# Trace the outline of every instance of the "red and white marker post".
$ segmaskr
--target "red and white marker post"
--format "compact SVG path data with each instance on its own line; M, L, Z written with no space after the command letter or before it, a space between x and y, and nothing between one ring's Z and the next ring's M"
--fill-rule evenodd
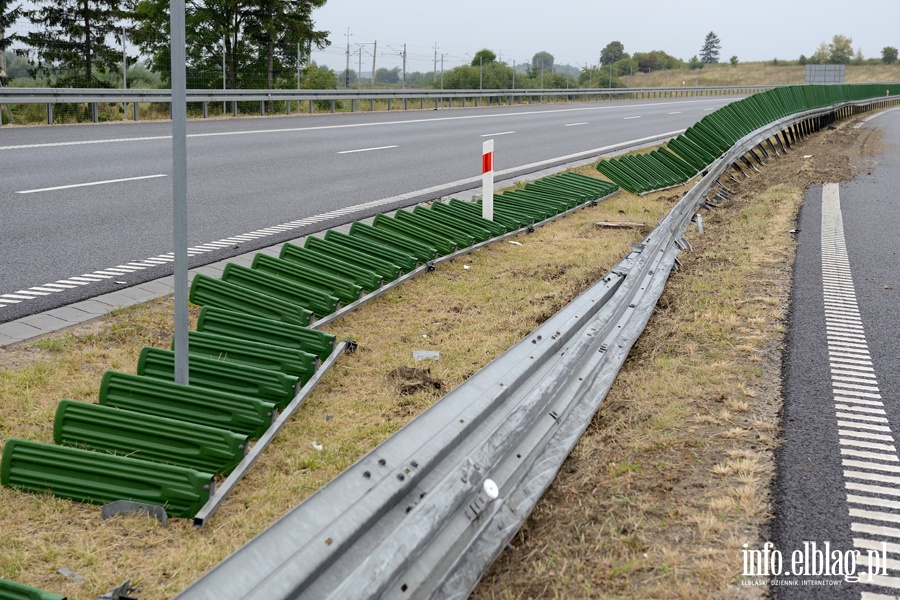
M482 168L483 172L482 179L483 188L482 201L482 217L488 220L493 220L493 200L494 172L493 159L494 143L493 139L483 142Z

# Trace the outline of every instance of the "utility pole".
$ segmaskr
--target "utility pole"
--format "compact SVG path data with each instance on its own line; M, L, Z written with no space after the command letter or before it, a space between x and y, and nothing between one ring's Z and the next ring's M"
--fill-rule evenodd
M127 88L127 65L126 42L126 33L124 25L122 28L122 41L123 63L123 90ZM123 103L123 120L127 120L127 101ZM2 39L1 35L0 39Z
M372 89L375 89L376 77L375 78L376 67L377 45L377 39L373 46L373 52L372 75Z
M403 56L402 54L403 62L403 67L402 86L405 90L406 71L407 67L407 50L406 43L404 43Z
M349 76L350 54L350 39L351 35L350 33L350 29L348 26L346 35L347 39L346 50L346 58L345 81L345 88L349 89Z
M223 33L222 47L223 51L222 60L223 84L223 90L226 90L227 83L226 82L227 78L226 71L226 37ZM225 101L223 99L223 117L225 116L227 109Z
M483 55L480 55L479 58L480 65L479 72L479 90L482 91L483 87Z
M301 75L301 44L298 40L297 45L297 89L299 90L301 89L300 85L301 85L300 81Z
M357 89L361 89L361 72L362 50L362 45L358 45L357 51L359 58L358 62L357 83Z
M515 87L515 83L516 67L515 58L513 61L512 84L512 88L514 91Z
M437 71L437 53L438 47L437 43L435 43L434 50L434 57L433 78L433 82L436 81Z

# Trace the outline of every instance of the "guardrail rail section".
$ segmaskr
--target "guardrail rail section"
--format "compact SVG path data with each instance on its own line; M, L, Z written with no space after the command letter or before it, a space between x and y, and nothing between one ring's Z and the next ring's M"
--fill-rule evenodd
M493 106L555 102L580 102L619 99L644 99L751 94L773 86L755 86L672 87L656 88L508 89L480 90L391 89L345 90L232 89L228 90L193 89L185 91L188 104L200 104L202 117L207 118L209 103L229 105L232 116L238 116L238 103L258 106L258 114L265 116L268 102L283 102L285 114L290 116L295 101L298 114L306 103L309 114L315 112L317 106L324 106L333 113L341 106L349 105L350 112L355 112L364 100L368 102L370 111L376 110L376 103L385 104L388 111L394 110L395 102L401 103L402 109L407 110L412 102L419 109L434 108L460 106L464 109L470 99L476 108L483 104ZM92 122L98 122L100 117L98 105L104 103L123 103L123 118L127 118L127 104L132 104L132 120L139 120L139 104L171 104L171 91L167 89L120 89L12 88L0 88L0 105L33 104L45 104L47 125L54 123L54 106L61 104L89 104ZM12 121L12 112L8 110L9 120ZM0 112L0 126L4 122Z
M599 407L629 351L647 323L681 248L690 247L683 236L690 221L711 196L726 196L731 167L775 139L787 150L794 141L837 118L898 102L884 96L884 86L847 86L843 91L819 89L780 91L780 105L772 97L744 104L695 128L699 136L685 136L682 163L658 151L652 167L619 180L624 186L653 174L654 186L665 187L692 172L703 175L653 231L607 275L526 338L473 376L181 593L179 600L216 599L225 594L233 598L307 598L341 600L355 598L466 598L494 559L521 527ZM551 201L535 207L526 202L498 203L510 212L496 215L495 223L522 228L562 207ZM477 205L452 201L429 209L471 219L478 216ZM428 254L438 253L433 235L422 229L406 250L409 256L424 243ZM402 248L406 234L397 233L395 250ZM372 231L362 230L373 241Z

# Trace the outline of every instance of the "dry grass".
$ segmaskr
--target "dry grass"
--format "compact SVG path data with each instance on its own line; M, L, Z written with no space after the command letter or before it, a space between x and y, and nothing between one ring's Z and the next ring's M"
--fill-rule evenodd
M867 131L842 127L817 135L736 189L740 192L722 208L703 215L706 235L689 234L696 252L680 255L685 268L672 276L654 315L593 421L524 527L482 580L474 599L579 598L651 598L676 599L760 597L766 590L739 586L742 544L761 545L772 509L769 489L774 473L774 451L778 443L780 397L780 346L783 338L794 243L790 234L805 187L815 182L843 180L853 175L853 166L876 145ZM813 168L801 156L814 153L818 160Z
M805 66L793 64L774 65L770 62L754 62L740 63L734 67L727 62L714 65L707 65L702 69L694 70L686 69L675 71L657 71L649 73L637 73L620 77L621 82L629 87L644 88L669 87L681 87L683 82L686 87L702 86L704 87L754 85L803 85L805 76ZM891 65L847 65L845 71L845 79L847 83L891 82L900 81L900 63Z
M332 324L329 332L360 342L356 354L343 356L205 529L195 531L186 520L173 520L167 530L146 519L121 518L100 522L99 508L0 487L0 576L77 598L94 598L130 577L138 587L141 599L171 597L449 391L531 331L606 272L640 237L639 232L601 230L594 223L603 220L655 221L675 201L673 196L635 201L622 196L575 213L532 234L516 237L517 245L504 241L442 265L435 272L418 277ZM43 339L0 350L0 443L11 436L52 442L52 416L61 397L95 402L101 374L108 368L134 372L139 351L145 345L168 347L171 341L170 298L132 308ZM391 376L403 367L427 369L437 384L407 387L417 375ZM413 350L440 350L441 361L414 362ZM65 566L88 580L82 584L70 583L56 571Z

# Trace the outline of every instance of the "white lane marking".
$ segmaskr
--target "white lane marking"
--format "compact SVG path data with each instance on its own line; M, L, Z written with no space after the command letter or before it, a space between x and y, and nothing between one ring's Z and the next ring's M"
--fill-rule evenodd
M20 191L16 191L17 194L27 194L52 191L62 190L83 187L103 185L117 183L143 180L167 177L166 173L153 175L116 179L67 185Z
M900 515L892 514L879 511L872 511L860 509L850 509L850 517L862 518L895 523L900 523Z
M220 132L188 134L187 138L219 137L262 134L289 133L382 126L392 126L447 121L498 118L574 112L619 110L667 105L694 104L708 102L717 102L724 99L705 99L703 100L689 100L674 102L661 102L625 105L601 106L546 110L525 111L519 112L411 119L399 121L393 121L291 128ZM105 139L64 142L57 142L4 146L0 146L0 150L10 150L66 146L144 141L170 140L171 135ZM730 98L721 105L729 104L734 99Z
M825 323L832 392L838 419L839 446L842 457L843 477L851 531L879 538L873 540L853 539L856 547L878 544L885 538L900 538L900 529L858 522L854 519L865 519L889 523L900 523L900 502L869 495L900 497L900 466L888 463L899 463L894 437L886 418L876 417L866 419L854 413L886 415L875 373L870 359L866 335L859 315L844 234L838 184L825 184L822 193L821 237L821 260ZM900 579L881 577L861 579L860 583L900 587ZM855 423L856 420L881 421L883 425ZM890 569L897 569L897 561L890 561ZM882 509L868 511L855 505ZM848 314L852 316L853 322L848 321Z
M668 115L673 115L682 114L682 112L669 112Z
M716 108L708 108L704 109L704 112L707 112L717 110Z
M882 441L892 442L893 440L892 436L888 435L875 434L869 431L854 431L847 429L839 429L838 434L842 436L853 437L857 437L865 439L881 440Z
M887 419L882 417L873 417L865 415L838 412L836 415L841 418L863 421L878 423L888 423Z
M626 120L639 119L643 117L639 116L629 116L631 117L626 117L622 120Z
M887 552L895 554L900 554L900 544L886 542L884 547L882 546L883 542L873 540L865 538L854 538L853 543L855 547L865 549L876 549L880 551L884 550L886 548Z
M567 127L580 126L590 124L587 122L577 122L579 123L574 123L566 124L563 126Z
M394 145L389 145L387 146L375 147L359 149L342 151L337 152L337 154L349 154L367 152L388 149L397 148L400 146Z
M481 137L493 137L507 135L514 134L517 132L513 131L506 131L504 132L493 133L487 134L483 134L479 136Z
M890 432L890 428L882 426L869 424L844 421L837 421L838 426L843 427L851 427L857 429L862 429L866 430L877 431Z

